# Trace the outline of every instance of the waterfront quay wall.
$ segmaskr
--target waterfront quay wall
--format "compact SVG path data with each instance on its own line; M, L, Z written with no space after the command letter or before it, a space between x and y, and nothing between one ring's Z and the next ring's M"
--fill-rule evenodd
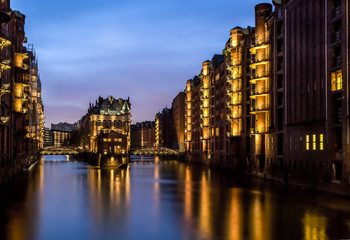
M16 177L18 175L24 172L24 171L28 171L33 166L41 159L41 155L38 153L30 155L24 157L21 153L11 157L7 156L0 156L2 165L0 167L0 184L4 184L10 181Z
M227 159L221 156L211 156L209 159L207 155L196 154L185 152L182 161L187 164L200 165L213 169L215 171L222 171L231 173L237 176L245 176L256 177L262 179L266 182L271 182L283 185L286 189L295 190L303 190L313 192L318 192L350 198L350 184L346 182L342 181L333 180L329 178L325 178L321 176L314 171L303 171L303 174L294 174L292 169L280 169L280 167L271 168L260 171L257 167L250 164L249 158L244 159L239 156L230 155Z

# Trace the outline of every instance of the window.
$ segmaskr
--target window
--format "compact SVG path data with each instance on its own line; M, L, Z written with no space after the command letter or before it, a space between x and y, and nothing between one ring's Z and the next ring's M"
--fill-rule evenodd
M338 70L340 71L337 71L333 73L332 74L332 91L334 91L341 90L342 88L342 70Z
M306 135L306 150L309 150L310 144L309 139L309 135Z
M313 134L313 150L316 150L316 134Z
M324 150L323 139L323 134L320 134L320 150Z

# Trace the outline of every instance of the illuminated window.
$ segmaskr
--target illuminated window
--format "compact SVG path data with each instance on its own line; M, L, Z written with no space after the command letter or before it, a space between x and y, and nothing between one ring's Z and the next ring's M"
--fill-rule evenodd
M313 150L316 150L316 134L313 134Z
M103 141L106 142L107 142L107 138L104 138Z
M324 150L323 139L323 134L320 134L320 150Z
M309 150L310 143L309 140L309 135L306 135L306 150Z
M342 89L342 72L340 69L339 71L335 71L337 72L332 73L332 91L342 90L340 89Z

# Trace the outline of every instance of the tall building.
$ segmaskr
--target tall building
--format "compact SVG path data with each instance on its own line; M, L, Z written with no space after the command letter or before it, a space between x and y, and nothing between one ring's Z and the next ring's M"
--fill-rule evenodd
M41 82L38 67L38 62L36 54L33 45L29 45L27 51L29 63L29 67L28 72L25 76L29 80L28 91L28 112L25 117L26 131L26 139L28 142L27 146L29 155L33 158L35 158L30 161L36 161L37 156L39 149L42 149L44 144L44 113L43 104L41 96Z
M46 128L44 130L44 147L49 147L54 145L53 140L53 134L51 130L52 129Z
M206 164L218 164L226 167L230 166L262 176L272 176L284 179L300 179L314 184L325 183L350 183L350 163L348 155L350 150L349 120L349 88L348 84L349 74L349 1L333 0L312 1L294 0L275 0L273 4L263 3L255 6L255 26L244 28L236 27L230 31L230 37L223 51L223 55L216 55L209 61L205 61L199 76L187 81L185 92L185 147L187 161L199 161Z
M27 167L38 160L39 149L43 147L44 128L43 105L41 97L41 84L38 72L38 67L35 53L32 45L24 46L27 41L24 30L25 20L25 15L18 11L12 11L10 7L10 0L5 0L0 2L0 54L1 58L0 63L1 64L0 73L1 80L0 93L0 182L11 176L24 167Z
M308 1L293 0L295 1L284 1L280 4L276 4L275 17L275 27L276 31L274 35L276 68L273 72L277 82L280 86L281 92L277 99L282 107L279 113L283 118L283 154L279 165L293 177L309 179L315 182L331 180L335 182L350 182L349 149L349 71L349 2L338 0Z
M146 122L138 123L131 125L131 148L137 149L138 148L147 148L154 147L155 141L155 122L153 121L144 121Z
M172 105L173 119L175 130L176 136L173 137L176 138L174 142L173 149L178 150L183 153L185 150L184 133L185 135L185 94L184 92L180 92L173 100Z
M270 55L272 51L270 35L271 32L270 19L272 11L272 4L260 4L255 7L255 27L254 36L251 40L250 55L251 64L249 65L251 77L250 86L250 111L251 129L250 133L251 139L251 161L250 161L253 171L263 171L267 162L273 155L270 145L272 138L271 134L273 129L271 119L271 110L272 106L271 101L271 89L272 85L271 78L271 71L272 67Z
M221 164L227 164L229 160L233 161L229 155L234 151L230 151L234 145L233 141L237 141L232 136L239 136L240 132L240 128L238 129L231 128L230 121L234 113L227 113L227 107L234 101L235 106L241 103L241 91L238 92L238 86L234 86L234 88L229 88L227 86L227 75L226 70L227 66L226 65L224 55L214 55L211 61L210 78L210 127L209 154L211 163L216 165ZM232 119L232 124L238 124L234 126L240 127L240 121ZM228 95L232 93L231 89L235 91L236 96ZM234 135L230 135L231 129L235 129L231 132L236 131Z
M178 144L177 142L175 129L173 117L173 110L166 107L160 112L156 114L155 119L155 147L164 147L172 149Z
M51 128L52 138L52 146L55 147L61 147L65 145L65 144L69 145L69 142L68 142L71 136L71 132L62 131L58 130L52 130Z
M206 162L206 156L203 154L205 150L203 147L203 141L202 118L204 117L203 112L201 108L202 103L201 98L202 98L201 89L201 80L197 75L192 79L188 80L185 92L186 93L185 106L185 117L186 121L185 125L186 129L185 131L186 153L186 157L189 161L198 162Z

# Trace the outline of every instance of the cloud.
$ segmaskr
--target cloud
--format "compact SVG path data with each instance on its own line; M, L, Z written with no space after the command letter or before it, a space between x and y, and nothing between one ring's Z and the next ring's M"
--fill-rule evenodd
M220 53L229 37L229 30L237 25L253 25L253 5L260 1L240 1L224 0L217 2L206 0L175 1L171 0L137 0L119 1L111 0L97 1L93 0L59 1L35 0L12 0L12 6L26 14L26 32L30 42L34 43L37 51L42 82L46 121L77 121L86 111L89 101L108 94L117 97L131 97L133 116L137 121L154 119L154 114L170 103L178 92L184 89L186 81L200 72L202 62L210 58L216 53Z

